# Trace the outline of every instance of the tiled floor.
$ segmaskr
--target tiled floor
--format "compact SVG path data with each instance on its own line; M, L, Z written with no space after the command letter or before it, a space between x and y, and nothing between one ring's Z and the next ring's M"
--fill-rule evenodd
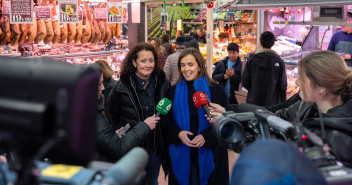
M232 169L235 162L239 156L239 154L232 151L230 151L228 152L229 162L229 170L230 168L229 172L231 178ZM165 181L164 177L164 173L162 169L163 168L161 168L159 176L159 181L158 179L159 185L167 185L167 178Z

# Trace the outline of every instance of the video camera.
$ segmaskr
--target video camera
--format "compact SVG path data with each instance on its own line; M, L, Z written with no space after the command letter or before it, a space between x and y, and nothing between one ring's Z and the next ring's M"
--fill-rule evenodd
M226 112L221 116L214 118L213 129L217 137L225 143L229 149L239 153L248 145L256 140L265 139L279 139L287 142L300 149L319 169L325 177L329 184L339 185L352 183L352 169L344 167L342 163L337 161L334 156L331 155L327 149L327 144L319 137L302 126L302 124L292 124L274 115L274 114L263 108L255 105L247 104L240 104L238 107L240 113L235 113L231 111Z
M83 182L94 184L102 184L104 179L106 184L131 184L140 172L144 170L148 160L148 155L145 150L141 148L133 150L122 158L105 173L93 181L89 177L97 178L98 170L85 168L91 161L94 154L98 89L100 73L93 65L75 65L56 61L49 57L29 58L6 57L2 56L0 62L0 155L6 155L8 163L0 162L0 184L11 182L17 185L56 184L84 184Z

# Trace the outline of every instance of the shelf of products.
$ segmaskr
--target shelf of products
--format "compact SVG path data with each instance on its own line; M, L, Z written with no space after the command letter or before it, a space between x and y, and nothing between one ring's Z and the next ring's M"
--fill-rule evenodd
M98 52L78 53L73 54L59 55L49 55L46 57L51 57L58 61L62 62L66 62L74 64L92 64L99 60L103 60L107 61L107 62L113 70L114 71L113 78L113 79L118 80L119 78L119 73L121 64L126 56L129 50L127 49L123 49L121 50L104 51ZM41 56L32 56L28 58L34 58L39 57Z

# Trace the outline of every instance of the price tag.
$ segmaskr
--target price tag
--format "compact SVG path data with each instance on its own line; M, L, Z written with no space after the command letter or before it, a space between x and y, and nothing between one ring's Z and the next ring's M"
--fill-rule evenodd
M95 8L95 15L96 19L107 19L107 8Z
M62 23L78 23L78 21L77 0L59 0L59 22Z
M9 5L10 7L9 1L7 1L3 0L2 3L2 14L9 14Z
M48 6L38 6L36 7L35 8L35 13L37 18L40 19L50 19L51 17L51 8Z
M33 23L33 1L31 0L10 0L10 24L16 24L29 23Z

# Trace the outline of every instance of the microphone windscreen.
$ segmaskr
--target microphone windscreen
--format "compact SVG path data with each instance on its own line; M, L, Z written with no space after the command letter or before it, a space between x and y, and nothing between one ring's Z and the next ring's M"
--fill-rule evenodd
M172 102L167 98L165 98L165 97L161 99L158 103L156 109L160 114L165 115L169 112L172 106Z
M203 81L205 80L201 78L197 78L199 79L195 80L193 85L196 92L199 91L205 93L207 92L207 82Z
M149 156L145 149L144 149L140 147L135 147L121 158L121 159L114 164L111 169L109 169L106 173L103 181L107 184L110 185L114 184L125 185L133 184L135 177L137 177L145 168L147 164Z
M194 92L193 98L193 102L197 109L201 108L202 105L207 105L208 103L208 102L204 93L202 92L196 92L195 94Z

